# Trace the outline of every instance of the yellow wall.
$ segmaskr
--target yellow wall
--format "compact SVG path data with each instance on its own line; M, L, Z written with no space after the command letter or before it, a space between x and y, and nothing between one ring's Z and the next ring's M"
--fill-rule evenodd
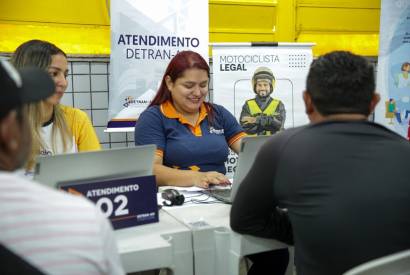
M249 1L233 1L209 0L209 25L210 42L237 42L260 41L275 41L275 33L273 30L276 24L276 17L274 16L277 12L277 5L276 1L257 0Z
M332 50L348 50L367 56L378 56L378 40L380 9L380 0L244 0L240 1L222 0L209 0L210 16L210 42L254 42L267 41L290 42L313 42L317 44L313 49L316 56Z
M333 50L349 50L359 54L370 56L377 56L378 50L378 38L380 7L380 0L224 0L209 0L210 33L210 42L259 42L263 41L274 42L315 42L314 54L318 55ZM110 50L109 18L107 8L109 0L16 0L10 1L0 0L0 52L13 52L18 45L27 40L35 38L48 40L53 42L70 54L109 54Z
M316 55L336 49L341 50L349 50L359 54L370 56L377 56L378 52L379 27L380 11L380 0L334 0L330 1L324 0L302 0L298 2L296 13L296 32L295 41L300 42L315 42L317 45L314 50Z
M107 7L106 0L0 0L0 52L13 52L18 45L25 41L32 39L42 39L50 41L54 43L65 51L70 54L109 54L110 50L110 25Z

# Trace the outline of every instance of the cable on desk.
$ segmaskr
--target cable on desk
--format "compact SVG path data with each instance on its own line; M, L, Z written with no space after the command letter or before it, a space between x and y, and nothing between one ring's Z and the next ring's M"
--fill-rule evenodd
M201 194L190 196L186 198L191 200L186 200L185 203L200 204L209 204L220 203L224 203L222 202L217 200L213 201L208 201L211 197L211 196L207 194L201 193ZM206 195L207 197L203 199L191 199L197 197L201 197L203 196Z

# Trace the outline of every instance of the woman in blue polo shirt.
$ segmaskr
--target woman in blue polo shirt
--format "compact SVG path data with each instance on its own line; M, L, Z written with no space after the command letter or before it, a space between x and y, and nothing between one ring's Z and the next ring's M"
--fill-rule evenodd
M208 94L209 74L209 67L205 60L197 53L192 51L181 51L170 62L167 68L158 91L150 105L140 116L135 127L135 145L152 144L157 144L154 169L158 185L189 186L197 186L207 188L209 184L227 184L228 180L225 176L225 164L229 151L229 146L234 152L239 152L240 139L246 135L234 116L221 106L204 101Z

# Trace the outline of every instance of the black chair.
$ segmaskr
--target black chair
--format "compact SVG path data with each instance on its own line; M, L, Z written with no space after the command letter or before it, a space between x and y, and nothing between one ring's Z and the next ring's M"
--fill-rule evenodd
M34 275L43 275L45 274L22 258L11 251L7 248L0 244L0 274L5 275L19 275L23 274Z

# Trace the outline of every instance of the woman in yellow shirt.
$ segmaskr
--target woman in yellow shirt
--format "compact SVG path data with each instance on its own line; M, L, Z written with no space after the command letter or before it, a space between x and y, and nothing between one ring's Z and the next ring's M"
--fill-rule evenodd
M85 151L100 150L100 144L93 127L86 113L81 110L60 104L60 101L68 85L67 77L68 73L68 63L66 54L60 49L50 42L38 40L31 40L24 43L17 48L11 60L14 65L18 68L29 67L38 67L47 71L54 81L55 85L55 93L50 97L38 103L29 104L25 107L28 114L33 139L33 143L31 156L26 168L29 171L33 169L35 159L37 155L51 155L65 153Z

